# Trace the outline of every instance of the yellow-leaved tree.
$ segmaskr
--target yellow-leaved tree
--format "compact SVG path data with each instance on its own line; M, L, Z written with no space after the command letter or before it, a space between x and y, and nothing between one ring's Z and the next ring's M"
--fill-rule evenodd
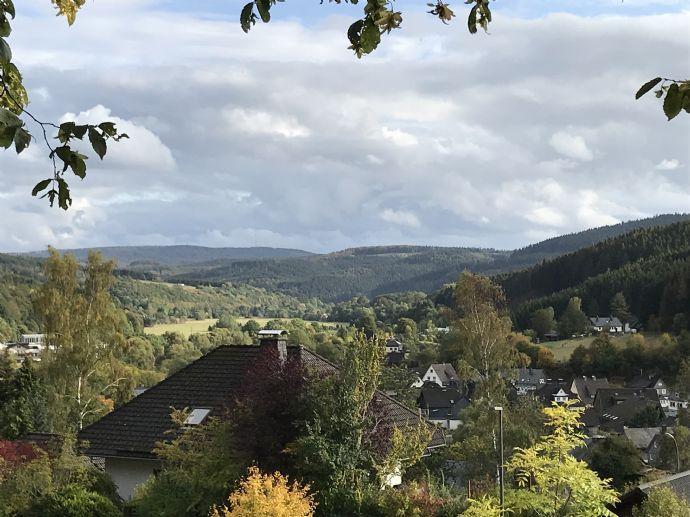
M241 483L238 489L230 494L227 506L213 508L210 517L313 517L316 505L309 491L309 485L303 486L296 482L290 484L287 477L278 472L271 474L263 474L255 467L251 467L247 476Z
M569 404L555 405L543 410L547 418L546 425L551 431L532 447L517 450L506 466L507 470L517 488L506 490L506 509L514 516L536 515L546 517L566 516L571 517L616 517L608 508L618 501L617 494L610 486L609 480L603 480L584 462L575 458L572 452L585 445L584 437L579 430L581 426L580 417L582 410ZM496 500L483 499L471 502L465 514L475 517L493 517L499 508Z

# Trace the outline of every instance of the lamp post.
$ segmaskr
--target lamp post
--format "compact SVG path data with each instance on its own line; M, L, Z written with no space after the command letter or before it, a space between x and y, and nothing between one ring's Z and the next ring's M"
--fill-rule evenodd
M500 497L501 515L504 515L504 455L503 432L503 406L497 406L493 409L499 413L499 438L500 456L499 475Z
M678 444L676 439L671 433L667 432L663 433L672 439L675 445L676 450L676 454L677 464L676 473L680 473L680 460Z

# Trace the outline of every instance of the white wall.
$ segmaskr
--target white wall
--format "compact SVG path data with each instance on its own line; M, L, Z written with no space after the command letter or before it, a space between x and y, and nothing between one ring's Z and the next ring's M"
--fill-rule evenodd
M156 460L129 459L121 458L105 458L105 470L110 475L117 487L118 493L123 500L128 501L132 499L136 487L140 485L145 481L153 474L154 470L160 468L160 461Z

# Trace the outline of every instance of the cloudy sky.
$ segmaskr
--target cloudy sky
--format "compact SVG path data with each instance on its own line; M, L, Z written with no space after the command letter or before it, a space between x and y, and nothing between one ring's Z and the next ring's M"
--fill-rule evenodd
M690 212L690 116L683 114L669 124L653 96L635 102L633 95L639 85L657 75L684 79L690 70L690 0L495 0L491 34L467 34L464 5L456 1L457 21L446 27L425 13L425 0L397 2L405 17L402 30L386 39L374 55L358 61L347 49L346 29L360 11L351 6L291 0L274 8L275 20L244 35L236 22L243 2L232 0L97 0L89 2L72 28L54 16L49 0L21 0L11 40L16 61L23 69L34 114L45 120L115 121L132 139L111 146L104 163L92 156L86 181L72 180L73 206L67 213L29 195L33 185L51 172L44 147L35 144L19 158L9 152L0 153L0 251L111 245L180 244L293 247L325 252L352 246L401 243L512 248L558 234L666 212Z

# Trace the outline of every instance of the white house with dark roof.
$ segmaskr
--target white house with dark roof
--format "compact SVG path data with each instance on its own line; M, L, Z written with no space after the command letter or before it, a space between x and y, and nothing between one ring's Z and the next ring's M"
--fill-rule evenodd
M131 500L135 489L161 467L161 462L154 452L157 443L169 438L168 432L175 427L171 418L171 408L181 409L185 408L189 411L185 426L199 425L212 416L223 417L229 402L240 390L247 371L271 347L277 347L280 355L284 352L286 357L298 360L308 368L324 374L335 373L338 368L320 356L302 347L285 345L284 333L263 333L260 346L220 346L80 431L78 435L84 453L95 460L104 462L105 469L117 486L119 495L125 500ZM418 411L410 409L378 390L375 395L376 410L381 416L402 429L416 424L420 417ZM434 427L429 448L445 445L442 431Z
M453 366L449 363L434 363L436 364L431 364L422 377L415 383L414 387L420 387L425 383L429 382L437 384L440 386L445 387L459 383L460 380Z
M597 332L620 333L624 333L624 328L623 324L620 319L614 316L602 317L597 316L595 317L590 317L590 326L593 331Z

